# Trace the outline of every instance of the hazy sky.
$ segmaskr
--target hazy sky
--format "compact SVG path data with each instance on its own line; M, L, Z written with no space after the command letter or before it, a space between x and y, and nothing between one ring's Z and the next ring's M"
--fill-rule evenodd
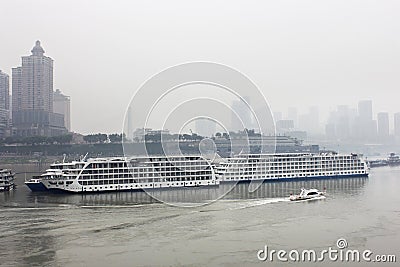
M72 98L72 130L84 133L121 131L125 110L133 93L146 79L169 66L191 61L211 61L229 65L249 76L263 91L274 110L285 110L290 106L298 106L306 110L308 106L317 105L326 113L337 104L349 104L355 106L360 99L374 99L374 112L383 111L396 112L400 110L400 0L340 0L324 1L320 0L252 1L187 1L115 1L1 0L0 16L1 34L0 69L11 75L11 68L20 65L22 55L28 55L36 40L40 39L47 55L55 60L54 85Z

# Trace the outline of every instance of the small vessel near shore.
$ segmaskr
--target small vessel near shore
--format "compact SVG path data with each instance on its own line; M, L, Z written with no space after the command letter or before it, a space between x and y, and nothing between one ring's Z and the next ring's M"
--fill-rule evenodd
M0 169L0 192L3 191L9 191L15 188L14 178L14 174L11 170L7 169Z
M368 161L368 164L370 168L372 168L383 167L388 166L388 162L389 161L380 159L378 160L374 160Z
M390 153L389 158L388 156L387 162L389 166L396 166L400 165L400 156L395 154L396 153Z
M390 154L387 159L383 159L369 160L368 163L369 167L372 168L389 166L393 167L394 166L399 166L400 164L400 156L395 153L390 153Z
M317 189L306 189L302 188L300 194L298 195L291 195L289 198L290 201L301 201L312 200L323 199L327 198L325 196L326 193L324 189L324 191L320 191Z

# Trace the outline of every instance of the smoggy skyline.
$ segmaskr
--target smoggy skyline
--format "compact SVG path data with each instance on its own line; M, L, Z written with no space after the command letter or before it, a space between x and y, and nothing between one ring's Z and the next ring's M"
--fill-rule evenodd
M0 13L0 22L3 26L0 54L0 69L11 76L11 68L21 65L21 56L29 55L36 40L40 40L47 56L54 58L54 89L60 89L67 95L71 96L71 118L73 131L84 133L121 131L125 112L130 99L139 86L154 74L173 65L193 61L210 61L228 65L242 72L255 82L267 98L273 111L287 112L287 107L299 107L299 113L306 113L310 106L319 106L321 121L325 121L331 111L338 105L356 106L359 100L369 99L373 100L375 114L381 111L399 112L400 64L400 3L396 1L271 1L250 3L242 1L205 1L199 2L177 1L149 1L145 2L127 1L46 1L3 1Z

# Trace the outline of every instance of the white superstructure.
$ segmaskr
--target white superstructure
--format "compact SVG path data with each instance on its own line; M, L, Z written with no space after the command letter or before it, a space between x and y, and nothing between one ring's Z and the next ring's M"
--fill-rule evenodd
M0 191L8 191L13 189L15 185L14 180L14 174L11 170L7 169L0 169Z
M231 181L269 180L277 180L295 178L318 178L362 176L367 176L369 171L366 163L356 154L343 155L334 153L309 154L305 153L283 153L281 154L251 154L239 155L225 160L216 167L216 174L220 182Z
M35 177L25 183L33 191L45 191L49 190L79 192L115 191L128 190L158 189L188 187L214 186L224 182L241 182L256 180L262 181L300 179L368 176L369 170L367 165L358 154L343 155L334 153L311 154L307 153L284 153L280 154L245 154L229 158L219 158L217 162L212 162L199 155L173 156L152 156L127 158L123 157L105 158L97 158L66 163L53 163L48 170L39 177Z
M209 161L200 156L188 156L157 156L126 158L125 157L103 158L97 158L66 163L58 163L52 164L48 170L40 176L40 181L44 187L48 190L79 192L113 191L168 188L191 187L218 185L213 167ZM30 186L30 180L26 184L30 187L32 191L36 191L35 188Z

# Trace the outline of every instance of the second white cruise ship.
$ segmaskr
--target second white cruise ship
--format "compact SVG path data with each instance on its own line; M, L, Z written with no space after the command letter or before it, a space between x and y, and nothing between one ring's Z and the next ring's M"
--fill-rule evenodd
M359 155L355 154L344 155L332 153L321 153L317 154L307 153L292 153L270 154L245 154L226 159L219 164L216 168L216 174L220 182L230 182L260 180L280 180L316 178L354 177L357 176L368 176L369 170L366 163Z

